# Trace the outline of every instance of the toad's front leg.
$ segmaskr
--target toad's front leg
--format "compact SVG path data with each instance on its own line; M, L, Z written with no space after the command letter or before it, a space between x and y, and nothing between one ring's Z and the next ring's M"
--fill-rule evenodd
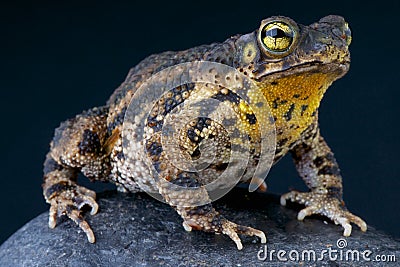
M74 221L85 233L90 243L95 242L95 236L90 226L85 220L81 213L81 208L86 205L90 207L92 216L98 212L98 205L95 199L97 194L93 191L78 185L77 180L78 173L81 172L88 177L94 179L105 179L110 171L110 165L109 160L105 156L103 145L105 141L107 108L102 107L100 108L94 108L79 115L74 118L62 123L59 128L56 129L54 138L51 144L50 152L47 155L44 165L44 174L43 193L47 203L51 204L49 215L49 227L53 229L56 225L58 217L65 215Z
M292 149L292 153L298 172L305 182L311 191L302 193L295 191L282 195L281 200L281 205L286 205L287 200L307 206L298 213L298 219L302 220L307 216L314 214L319 214L327 217L332 220L335 224L340 224L344 229L343 236L350 236L352 230L351 223L358 225L362 231L367 231L367 225L362 219L348 211L342 199L342 180L338 165L330 149L320 134L316 123L297 145Z

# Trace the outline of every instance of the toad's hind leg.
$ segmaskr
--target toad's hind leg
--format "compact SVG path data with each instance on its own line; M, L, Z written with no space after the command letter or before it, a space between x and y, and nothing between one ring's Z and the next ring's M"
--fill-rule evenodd
M160 181L159 185L161 186L160 192L168 203L176 209L183 219L183 226L186 231L197 230L201 230L207 232L221 233L229 236L235 243L239 251L243 248L239 234L250 236L256 236L260 238L262 243L266 243L266 237L264 232L250 227L239 225L226 219L217 211L213 207L211 203L209 203L197 206L188 206L192 203L201 202L201 203L210 202L207 191L202 187L196 174L197 173L183 172L171 181ZM189 189L186 191L180 192L178 193L170 188L169 182ZM194 187L199 188L194 194L190 189Z
M298 219L302 220L307 216L314 214L319 214L327 217L332 220L335 224L340 224L344 229L343 236L350 236L352 229L351 223L358 225L362 231L367 231L367 225L362 219L348 211L342 198L342 179L338 165L330 149L320 134L318 127L314 125L315 128L310 128L308 134L293 148L292 153L296 166L298 172L310 189L310 192L301 192L293 191L281 196L281 205L286 205L287 200L307 206L298 213Z
M176 209L183 219L183 225L186 231L190 231L194 229L208 232L221 233L228 235L235 243L239 251L243 247L238 234L260 237L262 243L266 242L266 235L261 231L250 227L239 225L226 219L218 212L213 207L208 193L204 185L210 182L210 177L217 177L218 173L213 169L206 169L211 173L205 174L200 171L186 171L178 168L169 160L168 155L175 157L176 153L167 153L162 145L161 141L160 132L152 135L151 139L147 140L146 147L148 155L152 160L154 168L158 171L157 185L160 193L164 198L167 203ZM217 164L223 165L224 156L218 153L226 149L227 144L223 138L219 139L220 131L216 130L211 134L200 135L196 138L190 134L197 132L193 129L197 126L197 130L209 127L212 123L203 118L199 118L194 124L189 123L190 127L181 132L181 140L187 141L184 145L180 146L182 154L186 155L192 159L198 156L196 151L202 140L209 138L215 139L216 154ZM211 157L205 156L207 160Z
M51 204L49 215L49 227L53 229L56 225L57 217L66 215L76 223L86 233L88 240L92 243L96 241L92 230L89 225L82 216L80 210L83 206L87 205L91 207L91 214L96 214L98 209L98 205L95 200L96 196L95 192L81 186L77 185L77 177L79 172L92 179L104 179L110 174L110 162L102 146L105 142L106 128L106 119L108 108L95 108L81 114L63 123L56 129L49 153L47 155L44 165L44 174L43 193L47 203Z
M261 231L250 227L239 225L226 219L218 212L213 208L211 204L206 204L206 205L195 207L185 207L187 208L179 207L176 208L178 212L182 217L184 219L183 226L186 231L190 231L193 229L198 230L202 230L208 232L221 233L229 236L235 243L239 251L243 248L239 234L250 236L256 236L260 238L262 243L266 243L266 238L265 233Z

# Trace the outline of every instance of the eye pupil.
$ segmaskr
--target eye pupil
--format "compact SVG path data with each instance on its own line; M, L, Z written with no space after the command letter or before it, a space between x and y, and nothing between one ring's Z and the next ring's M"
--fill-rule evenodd
M274 28L270 30L269 29L266 33L266 36L269 36L273 38L281 38L288 37L284 31L278 28Z

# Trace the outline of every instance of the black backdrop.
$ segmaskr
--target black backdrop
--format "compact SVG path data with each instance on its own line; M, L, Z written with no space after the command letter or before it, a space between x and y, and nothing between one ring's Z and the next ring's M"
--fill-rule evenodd
M246 33L258 27L260 20L271 15L286 15L304 24L309 24L328 14L339 14L346 18L353 31L351 71L328 90L320 109L320 122L323 134L337 156L344 178L345 199L349 208L372 225L393 235L400 237L399 220L400 183L399 142L399 41L398 24L399 2L386 0L369 3L351 3L347 1L316 1L312 2L280 0L276 1L229 1L218 3L214 1L181 2L127 1L41 1L0 3L0 41L1 143L0 243L31 218L48 209L42 197L41 187L42 177L42 163L55 127L62 121L90 107L104 104L111 93L123 80L128 70L146 56L160 51L185 49L199 44L221 41L236 33ZM306 189L287 156L271 172L268 178L269 190L278 193L286 192L290 187Z

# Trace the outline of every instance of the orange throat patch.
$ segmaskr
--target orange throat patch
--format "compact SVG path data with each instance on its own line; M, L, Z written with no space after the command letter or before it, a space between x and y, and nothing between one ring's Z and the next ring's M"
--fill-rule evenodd
M336 75L327 73L307 72L296 74L285 77L270 77L263 81L258 83L258 86L269 103L275 122L277 137L277 141L283 140L290 141L294 141L298 139L303 131L314 121L318 107L323 96L327 89L332 83L336 79Z

